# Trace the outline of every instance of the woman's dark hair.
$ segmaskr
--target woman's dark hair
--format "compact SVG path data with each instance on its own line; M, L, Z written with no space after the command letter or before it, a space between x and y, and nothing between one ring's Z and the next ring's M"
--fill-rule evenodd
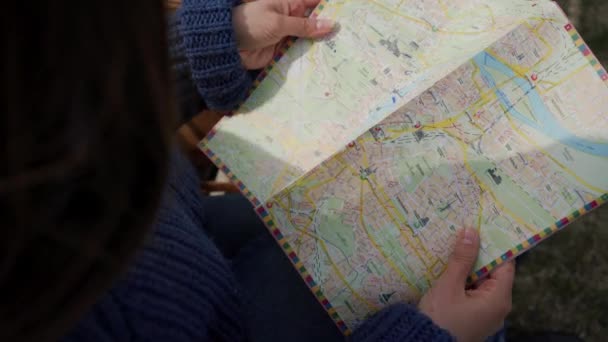
M11 1L3 5L0 23L1 114L0 139L0 340L52 340L64 335L121 273L143 240L154 217L166 175L174 111L171 95L166 30L166 11L161 0L109 0L60 1Z

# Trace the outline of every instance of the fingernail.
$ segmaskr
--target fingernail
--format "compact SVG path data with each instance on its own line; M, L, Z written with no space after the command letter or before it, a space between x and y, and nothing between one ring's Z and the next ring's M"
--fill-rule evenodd
M317 30L324 30L331 29L335 26L335 22L333 20L324 18L320 18L316 19L316 26Z
M477 236L477 234L475 230L471 228L466 228L464 231L463 240L463 244L469 245L473 244Z

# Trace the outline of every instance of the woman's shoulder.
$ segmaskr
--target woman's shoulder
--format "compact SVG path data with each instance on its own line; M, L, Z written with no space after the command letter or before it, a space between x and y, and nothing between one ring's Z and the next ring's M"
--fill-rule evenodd
M203 233L196 234L194 229L175 224L176 220L170 219L166 222L157 223L153 234L128 271L94 306L66 339L77 341L153 340L166 341L181 341L206 340L215 334L234 335L234 340L240 340L243 329L239 329L242 323L239 309L240 299L237 295L236 284L227 263L213 244ZM228 325L230 331L224 331Z
M178 341L205 340L214 334L231 335L236 340L240 339L243 329L239 329L241 323L237 285L227 261L202 228L203 216L196 173L184 156L176 152L173 157L167 188L150 235L129 269L93 307L68 336L66 340L106 341L123 340L165 340ZM231 331L223 331L229 325Z
M167 223L158 223L153 234L128 271L92 308L66 339L78 341L153 340L182 341L205 340L217 330L222 328L222 321L231 321L232 326L239 326L238 298L234 290L235 284L226 262L211 242L202 233L198 236L186 227ZM231 334L239 334L238 329Z

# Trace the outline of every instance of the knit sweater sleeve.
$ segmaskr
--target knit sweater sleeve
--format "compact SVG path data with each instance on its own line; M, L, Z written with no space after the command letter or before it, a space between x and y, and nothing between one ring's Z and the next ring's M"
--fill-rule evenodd
M186 58L193 82L208 107L217 110L233 110L243 101L252 83L252 79L243 66L237 47L232 20L232 8L241 1L237 0L183 0L181 6L175 14L174 21L180 37L179 48Z
M364 342L381 341L385 342L396 341L434 341L441 342L454 341L454 339L447 331L440 328L432 322L432 320L413 307L405 304L396 304L380 311L365 321L354 332L350 340L353 342Z

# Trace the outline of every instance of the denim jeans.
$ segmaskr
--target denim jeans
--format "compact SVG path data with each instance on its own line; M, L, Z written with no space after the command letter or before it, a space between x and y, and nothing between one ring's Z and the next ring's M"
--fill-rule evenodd
M344 337L307 287L279 246L254 212L250 203L242 196L209 197L205 199L206 230L223 254L231 261L240 289L242 297L245 301L244 308L251 341L344 341Z

